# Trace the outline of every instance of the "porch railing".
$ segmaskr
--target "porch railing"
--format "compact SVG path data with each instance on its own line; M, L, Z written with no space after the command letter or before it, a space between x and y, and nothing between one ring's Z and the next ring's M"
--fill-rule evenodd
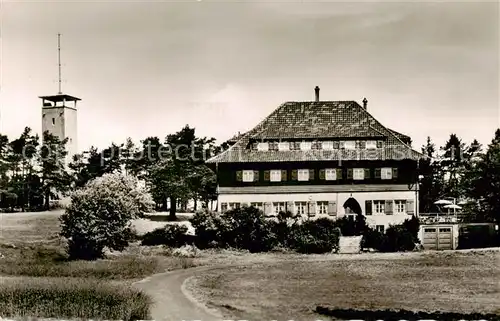
M448 223L458 223L463 222L464 218L464 214L462 213L419 213L419 219L422 224Z

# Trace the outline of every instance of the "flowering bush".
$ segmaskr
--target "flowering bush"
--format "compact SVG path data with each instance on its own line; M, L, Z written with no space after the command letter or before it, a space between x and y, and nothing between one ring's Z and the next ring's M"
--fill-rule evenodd
M118 174L106 174L89 182L81 189L76 191L71 198L71 203L61 217L61 236L68 238L68 253L71 259L94 259L103 257L104 247L114 250L120 251L124 249L133 236L130 227L130 221L135 218L142 217L144 213L152 210L154 204L150 195L142 188L138 186L136 179Z

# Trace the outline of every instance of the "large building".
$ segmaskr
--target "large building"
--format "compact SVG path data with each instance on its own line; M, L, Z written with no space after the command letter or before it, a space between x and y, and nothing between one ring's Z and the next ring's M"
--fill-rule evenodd
M219 190L218 202L220 212L246 205L260 207L268 216L287 210L307 217L327 217L336 218L348 215L364 214L369 225L382 231L392 224L397 224L416 214L418 196L416 187L418 160L422 155L410 147L411 141L409 137L384 126L368 112L366 98L361 105L354 101L319 101L319 87L315 87L315 101L293 102L284 103L250 131L239 135L226 151L207 161L216 170Z

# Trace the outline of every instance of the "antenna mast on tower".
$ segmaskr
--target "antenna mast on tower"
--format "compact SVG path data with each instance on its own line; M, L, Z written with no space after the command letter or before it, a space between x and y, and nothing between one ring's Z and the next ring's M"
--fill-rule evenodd
M59 77L58 82L59 86L59 90L58 94L62 94L61 85L61 63L60 46L60 38L61 34L59 32L58 34L58 63Z

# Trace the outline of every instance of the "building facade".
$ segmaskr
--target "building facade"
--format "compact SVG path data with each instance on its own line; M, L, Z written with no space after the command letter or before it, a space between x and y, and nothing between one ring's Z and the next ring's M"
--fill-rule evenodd
M399 224L417 213L418 191L416 187L418 160L422 155L411 148L411 138L385 127L367 111L367 99L363 100L363 106L354 101L319 101L319 87L315 87L316 101L285 102L253 129L239 136L230 148L207 161L217 173L218 183L218 210L222 212L236 207L253 206L260 208L268 215L275 215L281 211L288 211L310 218L329 217L334 219L347 215L363 214L370 226L382 231L392 224Z

